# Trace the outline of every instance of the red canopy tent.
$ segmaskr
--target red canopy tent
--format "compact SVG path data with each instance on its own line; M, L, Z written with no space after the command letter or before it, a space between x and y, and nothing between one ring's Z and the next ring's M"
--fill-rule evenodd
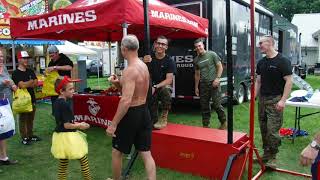
M144 36L144 27L143 4L143 0L79 0L65 8L57 10L43 15L18 18L10 18L11 33L13 38L33 38L71 40L90 40L113 41L120 40L126 32L137 35L142 40ZM170 38L195 38L207 36L208 20L170 6L165 4L158 0L149 0L149 11L150 31L151 37L155 37L159 35L164 35Z

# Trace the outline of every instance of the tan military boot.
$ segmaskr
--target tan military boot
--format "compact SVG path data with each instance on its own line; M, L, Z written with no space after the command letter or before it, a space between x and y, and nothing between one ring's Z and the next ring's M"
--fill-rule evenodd
M227 129L227 122L226 121L220 125L219 129L222 130L223 130Z
M276 169L278 164L277 161L277 159L275 158L273 158L269 160L265 163L265 165L267 168Z
M156 123L153 125L155 129L161 129L162 123L162 118L161 118L159 119L158 119L157 123Z
M274 157L271 153L270 151L266 150L264 150L264 152L262 156L261 157L261 161L264 163L268 162L270 159L274 158ZM258 163L260 161L256 158L254 158L253 161Z
M203 127L205 128L209 128L210 120L208 119L203 119L202 122Z
M168 116L169 110L163 110L160 118L160 123L161 121L159 129L162 129L166 127L167 126Z

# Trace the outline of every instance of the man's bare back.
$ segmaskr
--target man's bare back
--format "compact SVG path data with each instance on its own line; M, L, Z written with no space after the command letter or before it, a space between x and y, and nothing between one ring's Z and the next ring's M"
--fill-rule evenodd
M137 106L141 105L146 103L146 100L149 87L149 74L148 69L144 62L143 62L139 59L137 58L133 60L123 72L123 77L121 78L121 82L120 82L122 87L129 83L131 84L133 83L135 84L130 86L132 87L131 91L133 91L132 101L131 102L130 107ZM124 96L126 92L123 92Z
M116 76L111 76L110 82L120 89L122 92L122 96L119 102L117 110L113 118L112 122L108 127L106 131L107 135L113 137L112 144L112 162L113 180L121 180L122 158L122 153L130 153L131 147L133 144L138 151L144 162L146 169L147 179L152 180L156 180L156 168L155 163L150 151L151 147L152 122L149 113L148 108L146 104L146 100L149 88L149 73L146 65L138 57L139 41L135 35L126 35L121 42L121 52L123 56L128 62L128 67L123 71L123 75L120 81Z

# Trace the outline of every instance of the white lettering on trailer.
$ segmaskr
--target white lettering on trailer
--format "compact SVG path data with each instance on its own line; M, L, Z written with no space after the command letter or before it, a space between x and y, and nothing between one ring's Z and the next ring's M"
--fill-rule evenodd
M192 68L193 66L193 64L177 64L177 66L176 64L177 68Z
M193 57L192 55L189 55L185 56L173 56L172 58L175 60L177 68L190 68L194 67L193 62Z
M184 56L175 56L175 59L176 63L184 63Z

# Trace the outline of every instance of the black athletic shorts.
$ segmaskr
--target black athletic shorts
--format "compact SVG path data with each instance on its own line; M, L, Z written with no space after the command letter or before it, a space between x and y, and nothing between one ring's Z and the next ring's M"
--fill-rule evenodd
M118 125L115 133L116 137L113 137L112 142L112 146L119 151L126 154L130 153L132 145L134 144L136 150L141 151L149 151L151 146L152 123L147 105L144 104L139 106L134 107L130 107L128 111Z

